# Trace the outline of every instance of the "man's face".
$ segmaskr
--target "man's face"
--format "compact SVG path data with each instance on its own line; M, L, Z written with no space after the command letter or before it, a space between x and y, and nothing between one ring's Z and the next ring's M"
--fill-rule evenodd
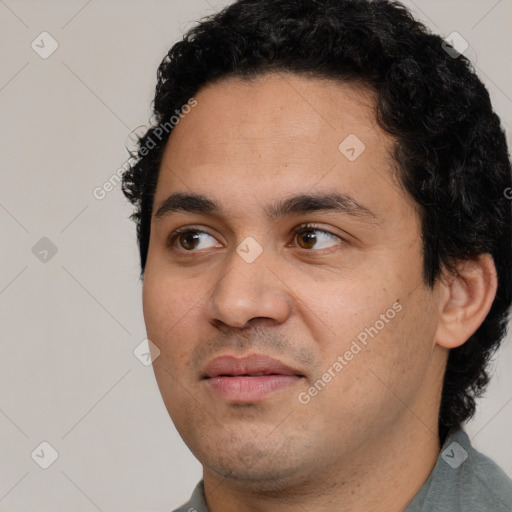
M148 336L161 352L154 362L155 375L167 409L185 442L210 474L220 474L262 487L302 481L356 459L363 465L365 451L374 450L400 429L435 432L445 353L434 344L439 317L439 290L424 286L419 217L413 203L393 178L392 141L376 124L373 96L361 87L289 75L266 75L249 83L231 79L204 88L196 95L197 105L178 123L167 144L157 186L143 291L144 313ZM220 206L219 212L198 201L165 202L171 194L203 195ZM319 206L318 198L337 194L338 201ZM192 231L171 238L177 228Z

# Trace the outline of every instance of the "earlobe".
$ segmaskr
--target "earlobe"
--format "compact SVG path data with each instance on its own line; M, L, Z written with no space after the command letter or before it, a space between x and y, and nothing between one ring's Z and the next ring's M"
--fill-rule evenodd
M452 273L441 283L442 291L440 320L436 334L436 343L443 348L451 349L463 345L483 322L491 307L497 290L497 274L493 259L490 254L482 254L477 257L459 262L456 266L457 273Z

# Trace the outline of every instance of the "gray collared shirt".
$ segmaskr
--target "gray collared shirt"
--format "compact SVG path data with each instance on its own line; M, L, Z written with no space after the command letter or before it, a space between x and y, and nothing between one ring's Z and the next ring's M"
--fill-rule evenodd
M490 459L477 451L473 448L467 435L464 431L458 431L447 438L442 448L435 466L424 484L404 512L512 512L512 481L499 466ZM173 512L209 512L207 507L202 479L196 487L190 500Z

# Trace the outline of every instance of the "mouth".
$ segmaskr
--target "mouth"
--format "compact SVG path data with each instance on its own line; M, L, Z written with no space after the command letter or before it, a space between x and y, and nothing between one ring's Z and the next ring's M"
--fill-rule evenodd
M278 360L262 354L252 354L241 358L237 358L233 356L221 356L214 359L208 364L202 376L210 391L216 395L230 402L254 403L262 401L275 392L295 385L305 377L300 371L289 366Z

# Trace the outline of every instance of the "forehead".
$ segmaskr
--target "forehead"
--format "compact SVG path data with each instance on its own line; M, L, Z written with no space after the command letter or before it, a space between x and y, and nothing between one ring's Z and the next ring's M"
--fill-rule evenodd
M382 196L402 194L394 178L392 152L394 140L377 125L374 94L363 86L295 75L274 73L247 80L231 78L203 87L195 97L198 105L182 118L171 134L162 161L155 200L155 207L173 191L198 193L216 197L229 203L244 202L256 205L258 198L271 196L276 201L288 194L303 194L319 189L327 189L360 198L363 204L377 192Z
M380 147L384 153L392 141L376 123L374 93L361 85L307 77L291 74L281 74L271 73L248 80L230 78L205 86L196 96L197 106L179 122L169 139L168 148L175 151L175 158L196 164L208 161L213 155L219 158L228 158L231 163L238 154L250 152L260 160L276 156L290 160L319 158L328 149L328 156L340 157L339 144L348 136L358 137L371 152ZM187 142L185 154L179 151L185 138Z

